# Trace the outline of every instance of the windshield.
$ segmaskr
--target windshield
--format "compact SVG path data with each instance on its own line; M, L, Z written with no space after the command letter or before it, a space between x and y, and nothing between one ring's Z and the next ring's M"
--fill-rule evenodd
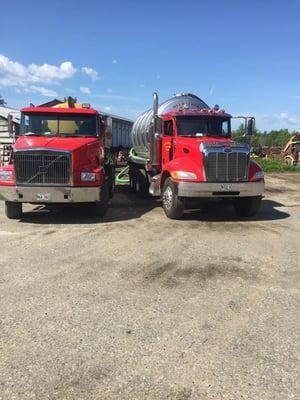
M97 132L96 127L96 115L71 115L35 114L22 114L21 120L20 135L33 136L33 135L40 136L96 136Z
M228 118L213 116L215 117L205 116L201 117L197 116L187 116L185 117L177 117L177 132L179 136L185 136L200 137L207 136L226 137L226 138L231 136L230 119Z

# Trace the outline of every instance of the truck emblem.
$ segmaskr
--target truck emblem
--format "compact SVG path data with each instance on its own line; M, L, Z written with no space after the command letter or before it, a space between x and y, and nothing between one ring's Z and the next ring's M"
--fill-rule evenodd
M48 167L46 166L39 166L38 169L38 173L43 174L47 173Z
M226 144L224 144L223 147L224 152L231 152L232 150L230 146Z

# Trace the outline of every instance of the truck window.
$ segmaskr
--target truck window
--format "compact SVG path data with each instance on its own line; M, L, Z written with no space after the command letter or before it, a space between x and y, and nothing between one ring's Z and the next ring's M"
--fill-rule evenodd
M169 120L164 122L164 135L169 136L173 136L173 121L171 120Z
M24 135L31 136L29 135L48 136L97 136L96 120L96 116L92 115L88 116L84 115L67 115L39 114L32 114L22 114L21 118L20 135Z
M231 133L230 124L230 119L216 116L205 116L201 117L197 116L187 116L183 117L177 117L176 119L178 136L182 136L201 137L205 136L226 137L230 137Z

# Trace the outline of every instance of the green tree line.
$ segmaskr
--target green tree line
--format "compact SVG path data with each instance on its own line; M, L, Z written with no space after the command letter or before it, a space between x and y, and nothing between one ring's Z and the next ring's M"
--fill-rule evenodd
M267 131L262 132L258 130L256 130L254 135L250 136L244 136L244 127L242 123L237 130L232 131L232 136L234 140L242 142L246 142L253 146L257 146L259 145L269 147L284 147L290 139L292 135L297 135L297 140L300 140L300 132L296 131L289 131L288 129L284 129Z

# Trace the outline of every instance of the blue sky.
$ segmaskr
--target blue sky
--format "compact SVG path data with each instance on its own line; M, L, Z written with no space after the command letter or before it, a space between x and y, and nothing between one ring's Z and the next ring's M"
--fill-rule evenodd
M288 128L300 130L300 2L295 0L284 1L270 0L260 1L226 0L204 1L198 0L182 1L165 1L121 0L77 2L73 0L41 2L31 0L25 1L10 0L1 4L1 9L0 40L0 92L10 106L19 108L31 102L38 104L54 97L75 96L81 101L90 102L94 107L134 119L141 112L150 107L152 91L158 91L162 101L178 92L191 92L201 97L210 105L218 104L232 114L246 113L256 116L258 129Z

